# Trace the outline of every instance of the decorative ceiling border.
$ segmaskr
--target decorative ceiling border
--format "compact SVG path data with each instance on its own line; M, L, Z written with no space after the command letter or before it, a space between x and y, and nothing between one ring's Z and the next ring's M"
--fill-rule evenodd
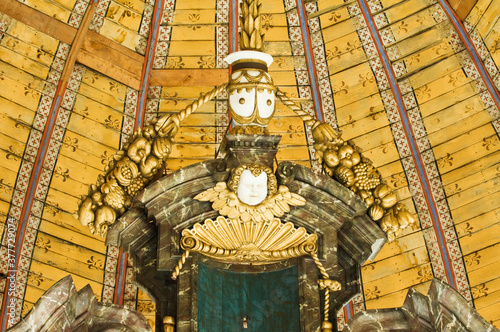
M325 117L323 113L324 111L320 94L320 89L318 83L318 77L312 49L311 36L308 27L309 26L307 18L306 9L303 0L296 0L294 4L290 1L286 1L288 11L296 8L298 19L298 23L300 27L300 33L302 41L302 45L299 47L295 47L294 55L301 55L305 56L307 69L309 78L309 84L312 95L316 117L321 122L325 122ZM295 36L295 41L292 40L292 50L293 48L293 43L300 43L298 36ZM293 14L287 17L294 19ZM296 27L290 27L290 30L294 29Z
M394 41L391 37L390 30L384 30L384 36L380 35L372 12L378 12L383 8L380 2L368 4L365 0L358 0L356 4L349 7L351 15L357 16L360 26L358 32L366 49L372 49L368 54L375 55L382 60L379 66L372 66L378 81L382 78L382 82L387 81L391 88L390 92L381 88L383 99L389 118L398 149L420 219L425 239L431 258L433 270L437 277L446 280L466 298L471 301L470 290L453 223L436 167L433 154L426 136L424 127L412 88L408 85L400 86L389 58L390 49L385 46Z
M83 73L83 67L75 64L77 54L81 47L97 7L96 1L92 1L88 6L79 28L76 34L71 47L64 43L60 44L47 78L46 90L40 97L40 101L28 142L25 149L9 212L9 217L16 221L16 238L13 250L2 251L2 255L14 258L14 264L7 269L10 278L2 290L3 303L13 303L15 307L14 318L4 304L0 316L0 326L2 330L12 325L20 319L24 297L34 246L41 217L50 182L69 117ZM15 292L6 291L10 287L15 288ZM33 90L33 96L40 94Z
M477 70L481 76L494 102L499 109L500 105L500 95L491 78L482 60L486 52L482 52L483 56L482 58L474 45L473 39L469 34L472 30L468 32L447 1L443 0L437 0L441 6L449 20L455 28L455 30L470 56Z
M73 67L69 62L70 52L67 44L61 43L48 76L53 81L46 85L46 93L41 96L39 105L21 165L12 200L9 216L18 221L15 248L13 255L16 263L14 269L10 269L14 274L14 279L8 280L16 285L16 290L14 294L16 309L14 321L7 315L6 306L2 306L1 325L2 330L11 326L10 322L19 320L34 246L50 182L69 117L84 71L82 66L76 65L67 83L60 84L56 89L54 83L61 79L65 68ZM4 291L2 304L12 302L9 292Z
M142 75L141 76L141 87L139 95L139 99L135 121L134 131L143 127L145 120L145 113L147 112L148 96L150 89L149 83L151 76L151 71L156 62L155 55L157 51L161 52L164 46L168 47L168 43L158 43L159 39L158 36L165 39L164 35L159 33L161 26L171 21L173 17L173 11L175 7L175 0L156 0L153 11L153 15L146 50L145 58ZM166 29L161 29L163 33ZM165 48L165 56L167 51ZM167 32L171 31L168 28Z
M217 0L216 3L216 56L216 68L227 68L229 67L228 63L223 60L228 56L231 45L231 40L230 36L237 34L237 26L231 25L231 29L229 24L238 18L237 12L229 9L232 4L229 0ZM219 96L220 100L216 100L215 105L215 111L218 115L215 119L215 141L217 145L221 143L230 123L230 118L227 100L228 96L226 91L223 91Z

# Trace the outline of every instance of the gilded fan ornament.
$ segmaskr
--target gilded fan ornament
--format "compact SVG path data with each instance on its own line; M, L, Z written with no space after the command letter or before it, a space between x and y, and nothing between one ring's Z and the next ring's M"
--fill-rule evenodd
M186 250L198 252L217 259L252 263L263 262L267 263L274 261L310 254L316 251L317 234L310 234L302 227L297 228L291 223L284 223L278 218L290 211L290 206L300 206L306 203L305 199L300 195L290 192L288 188L282 185L277 188L277 181L272 169L266 166L255 164L244 164L235 169L228 183L219 181L216 186L197 195L193 198L200 201L211 201L213 210L218 211L220 215L215 221L208 219L202 224L198 223L182 232L181 246Z

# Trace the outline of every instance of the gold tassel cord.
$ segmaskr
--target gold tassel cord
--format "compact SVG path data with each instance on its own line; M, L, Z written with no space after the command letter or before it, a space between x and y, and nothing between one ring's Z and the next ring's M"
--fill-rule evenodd
M323 279L318 280L320 290L324 290L324 319L322 325L322 332L331 332L334 326L329 322L330 298L330 291L336 290L340 290L340 283L336 281L330 280L327 272L317 255L317 252L312 252L311 256L318 268Z
M187 250L185 251L184 251L181 257L178 261L178 262L171 277L174 280L176 280L180 273L180 271L189 256L189 251Z

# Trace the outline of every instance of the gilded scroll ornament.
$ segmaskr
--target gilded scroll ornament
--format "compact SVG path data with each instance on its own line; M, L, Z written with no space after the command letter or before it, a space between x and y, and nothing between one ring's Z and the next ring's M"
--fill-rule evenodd
M282 223L277 217L270 221L257 222L253 221L243 221L239 219L230 219L220 216L215 220L208 219L202 224L197 223L190 229L186 229L182 231L181 247L185 250L192 252L197 252L217 260L244 263L265 264L299 256L308 255L317 250L317 234L310 234L302 227L297 228L291 223Z
M317 235L308 233L304 227L296 227L290 222L284 223L278 218L290 211L290 206L300 206L306 203L305 199L297 194L291 193L287 187L282 185L278 187L276 178L271 168L258 164L243 164L234 169L228 183L218 182L215 187L207 190L195 196L196 200L213 202L212 208L220 213L216 220L207 219L202 224L198 223L182 231L181 246L184 250L191 252L198 252L218 260L235 262L252 263L268 263L304 255L310 255L317 250Z

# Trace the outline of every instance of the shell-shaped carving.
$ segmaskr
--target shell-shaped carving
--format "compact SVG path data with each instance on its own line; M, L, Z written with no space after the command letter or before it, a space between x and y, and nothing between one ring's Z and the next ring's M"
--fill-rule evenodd
M185 229L182 233L181 245L185 250L196 251L217 259L244 262L265 261L270 262L305 255L316 251L317 234L309 234L304 227L296 228L291 222L283 223L275 217L272 221L260 222L244 222L228 219L220 216L215 220L208 219L202 224L197 223L190 229Z
M376 204L375 204L370 207L369 212L370 217L375 221L380 220L384 215L384 210L380 205Z

